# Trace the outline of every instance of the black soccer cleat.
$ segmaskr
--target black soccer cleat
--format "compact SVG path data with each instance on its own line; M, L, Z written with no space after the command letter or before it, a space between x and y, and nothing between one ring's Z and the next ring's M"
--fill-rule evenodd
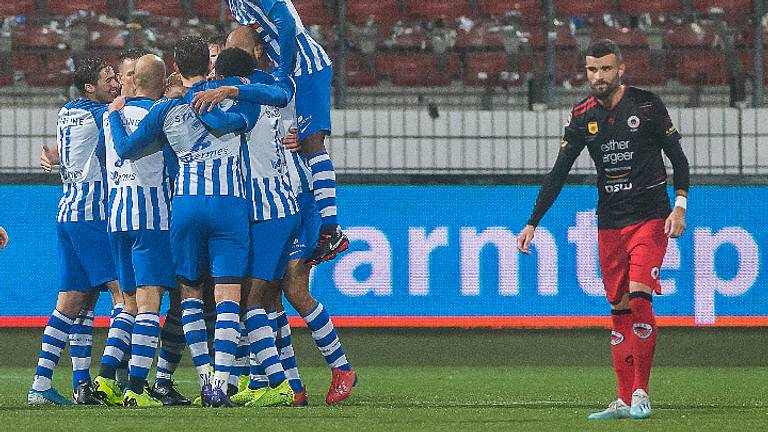
M334 231L327 233L321 233L318 240L314 251L307 261L307 265L312 266L316 265L320 263L334 259L338 254L346 250L349 246L349 240L338 225L337 225Z
M96 396L93 390L91 383L84 381L80 381L77 387L73 393L73 402L78 405L103 405L102 401Z
M162 402L164 406L182 406L191 405L191 401L185 397L175 389L173 381L169 381L161 383L156 382L152 388L147 387L146 390L149 394L149 395Z

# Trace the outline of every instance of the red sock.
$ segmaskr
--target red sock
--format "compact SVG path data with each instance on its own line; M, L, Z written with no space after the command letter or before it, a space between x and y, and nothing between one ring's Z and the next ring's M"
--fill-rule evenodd
M631 395L633 391L634 375L632 344L630 337L632 330L633 317L630 309L624 310L611 310L612 325L611 348L614 368L617 380L618 390L618 397L628 404L631 402Z
M640 292L630 293L630 305L632 313L633 322L632 327L632 352L634 359L634 389L642 389L648 392L648 388L654 353L656 344L657 330L655 316L653 311L651 294Z

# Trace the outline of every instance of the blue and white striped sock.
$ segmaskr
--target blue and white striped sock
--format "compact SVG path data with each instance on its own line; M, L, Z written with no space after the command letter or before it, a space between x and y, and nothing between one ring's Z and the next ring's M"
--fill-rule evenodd
M138 394L143 392L144 386L153 362L159 339L160 331L160 321L158 313L143 312L137 315L132 336L129 378L129 389Z
M60 360L61 354L67 342L69 333L75 319L66 316L57 310L54 309L45 328L42 340L41 349L33 383L32 388L38 391L44 391L50 389L54 369Z
M157 364L156 378L156 382L161 384L170 381L181 360L186 343L181 323L181 316L169 313L166 318L161 330L160 339L160 347Z
M99 375L111 379L115 379L115 371L123 361L130 346L131 339L135 318L132 314L122 311L113 319L109 330L106 344L100 364L101 364Z
M214 388L219 386L226 394L230 374L234 363L240 336L240 307L238 302L226 300L218 303L216 306L217 315L214 346L215 346L215 370L213 382Z
M336 177L333 164L327 152L323 152L316 153L308 158L308 163L312 173L313 191L317 208L321 216L323 226L337 226L336 189Z
M119 303L114 305L110 313L110 327L111 327L114 320L119 314L123 311L124 305Z
M351 366L349 365L329 314L325 310L322 304L318 302L315 308L307 315L303 317L309 328L312 332L312 337L321 353L330 367L345 370L350 370Z
M263 308L251 308L246 311L246 327L248 331L251 354L255 355L257 362L260 364L267 376L270 386L276 386L286 379L272 335L272 329L269 324L267 316ZM250 384L254 384L252 376Z
M294 349L292 345L291 330L285 311L282 311L276 314L276 322L278 326L278 337L276 341L276 345L280 353L280 360L285 371L285 374L294 392L298 392L302 390L303 386L298 370Z
M207 342L207 332L203 315L203 300L195 298L190 298L182 301L182 322L185 338L191 354L198 376L198 380L201 388L205 384L210 382L210 357Z
M74 389L77 389L79 382L91 383L91 379L89 371L91 364L92 351L93 331L94 312L90 310L81 312L74 321L69 334L70 354L72 362L73 371L72 380Z
M234 364L230 375L229 384L236 386L238 385L240 376L247 376L249 373L249 360L250 352L247 333L244 322L240 320L240 333Z

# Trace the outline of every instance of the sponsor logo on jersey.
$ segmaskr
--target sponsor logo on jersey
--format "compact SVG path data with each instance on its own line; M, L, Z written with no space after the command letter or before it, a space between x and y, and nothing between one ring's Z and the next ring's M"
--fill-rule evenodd
M633 115L628 118L627 123L631 131L632 132L636 132L640 124L640 120L638 116L634 115Z
M598 124L596 121L592 121L588 123L588 132L593 135L595 135L597 134L599 130Z
M657 280L659 279L660 273L659 267L653 267L651 270L651 275L652 279Z
M568 145L568 141L566 140L562 140L561 145L560 143L560 148L564 148Z
M611 345L615 346L623 342L625 338L624 337L621 333L616 331L612 331L611 336Z
M137 178L135 173L127 173L121 174L117 171L113 171L111 176L111 180L113 181L115 185L119 185L122 182L129 181L133 181Z
M666 135L669 136L670 136L677 132L677 130L675 126L674 125L670 125L666 130Z
M650 337L653 332L653 328L650 324L644 323L633 323L633 331L637 337L642 339L646 339Z
M606 192L610 194L613 193L632 190L633 186L631 182L627 182L629 183L624 183L608 185L605 185L605 188Z

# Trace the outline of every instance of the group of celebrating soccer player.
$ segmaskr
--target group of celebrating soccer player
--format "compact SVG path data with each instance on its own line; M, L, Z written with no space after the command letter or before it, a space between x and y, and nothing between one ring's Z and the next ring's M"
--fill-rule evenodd
M185 37L174 47L174 74L168 77L165 63L157 56L135 49L122 54L116 75L113 66L98 58L85 58L75 67L74 82L82 97L66 104L58 114L56 149L43 148L41 164L46 170L59 163L64 190L57 217L60 287L56 306L43 333L41 353L27 402L32 405L102 404L147 407L190 404L174 387L172 377L185 346L190 350L200 386L199 405L213 407L307 405L306 390L298 373L290 329L282 303L282 294L303 317L317 346L333 372L326 403L335 404L349 397L358 377L347 360L327 310L309 292L309 267L333 258L350 244L336 221L335 171L323 143L330 130L331 59L304 29L294 9L285 1L230 2L234 15L244 26L210 45L198 36ZM112 318L98 376L90 380L93 321L93 308L101 290L110 290L113 303ZM53 371L68 341L73 365L73 401L52 388ZM170 292L170 310L161 330L159 311L164 292ZM159 346L155 385L146 382Z

